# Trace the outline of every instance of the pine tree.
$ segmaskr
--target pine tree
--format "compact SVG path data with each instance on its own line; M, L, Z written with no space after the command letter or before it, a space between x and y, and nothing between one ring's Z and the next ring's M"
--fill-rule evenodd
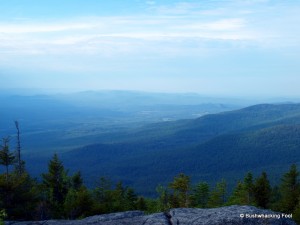
M256 179L253 189L255 202L258 207L267 208L270 202L271 192L271 187L267 177L267 173L263 172L260 177Z
M15 158L14 154L10 152L9 147L9 138L3 138L2 142L3 142L2 148L0 152L0 164L5 166L6 170L6 182L8 183L9 170L9 166L14 164Z
M138 197L136 204L136 206L137 210L146 211L147 209L147 204L144 198L145 197Z
M16 154L17 164L16 168L17 170L19 175L24 172L24 163L21 159L21 150L20 133L19 122L17 121L15 121L15 126L17 130L17 156Z
M195 207L206 208L207 206L208 201L210 192L208 183L204 182L200 182L196 187L193 192L192 198L193 200L193 204Z
M118 182L116 185L116 186L115 190L112 191L113 209L114 212L123 211L125 204L125 196L126 190L123 186L122 182Z
M241 182L238 182L238 183L232 194L232 195L229 199L228 204L231 205L247 205L248 203L248 192L245 184Z
M95 201L93 212L96 214L100 214L113 212L113 194L112 185L110 180L104 177L101 177L98 183L96 188L93 190L93 194Z
M79 190L83 185L83 181L80 171L76 172L71 178L71 182L70 186L72 186L69 188L72 188L76 190Z
M189 199L190 183L190 177L182 173L173 179L175 180L169 184L169 186L173 191L174 198L178 198L177 199L179 203L179 207L188 207L190 203Z
M165 187L161 185L158 185L156 188L156 192L157 192L159 196L157 206L157 210L155 210L159 212L163 211L166 211L171 208L169 197L168 189Z
M298 178L299 178L299 173L295 164L293 164L290 169L286 174L284 174L281 182L280 191L281 195L280 206L280 210L283 212L288 213L292 213L295 209L298 203L299 199L300 190L300 186Z
M17 219L21 219L26 220L34 218L34 212L39 200L39 192L37 187L37 183L26 173L20 175L17 173L12 173L9 180L8 185L0 174L0 197L3 201L0 202L0 208L4 208L8 214L8 218L13 220Z
M247 203L245 204L249 205L253 204L253 185L254 187L253 180L253 176L251 172L248 172L245 177L244 180L244 186L247 193Z
M48 165L48 173L42 174L43 182L44 188L45 186L45 191L47 196L47 200L50 206L51 216L56 218L60 218L62 215L63 209L63 205L66 195L68 191L68 180L67 173L64 168L63 164L58 158L57 154L54 154L53 158L50 161Z
M125 192L125 206L124 206L126 211L135 210L137 208L136 203L137 205L137 200L138 200L137 196L132 188L127 188Z
M65 214L68 219L73 219L85 217L91 215L92 210L94 202L89 191L83 186L77 190L73 189L74 188L69 189L67 194L65 198L64 206L64 210Z
M226 201L226 198L227 186L226 182L223 178L222 181L216 184L216 185L215 189L211 192L208 202L208 207L219 207L224 205Z
M299 201L295 208L292 214L293 216L293 220L298 224L300 224L300 203Z

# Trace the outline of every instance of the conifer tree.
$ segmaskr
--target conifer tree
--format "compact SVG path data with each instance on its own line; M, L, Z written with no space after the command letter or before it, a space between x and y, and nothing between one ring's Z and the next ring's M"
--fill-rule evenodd
M47 197L48 202L50 206L51 216L57 218L61 217L62 215L63 209L63 205L66 195L68 191L68 180L67 173L64 168L63 164L58 158L57 154L54 154L53 158L50 161L48 165L48 173L42 174L43 182L43 183Z
M281 211L281 207L280 203L281 199L281 193L280 189L276 184L273 188L272 186L271 194L270 203L270 209L271 209L275 211Z
M254 184L253 190L255 202L258 207L267 208L270 202L271 192L271 187L269 181L265 172L263 172L259 178L257 178Z
M171 208L170 204L168 189L167 188L161 185L158 185L156 189L156 193L157 192L159 196L157 206L157 210L158 212L163 211L165 211Z
M76 190L79 190L83 185L83 181L80 171L76 172L71 178L71 185L70 183L71 187L69 188L72 188Z
M299 199L300 190L299 177L299 173L295 164L293 164L290 169L286 174L284 174L282 179L280 188L281 198L279 205L280 205L280 209L282 212L291 213L294 211L298 203Z
M241 182L238 182L236 187L233 192L230 198L229 199L228 204L231 205L247 205L248 203L248 192L245 184Z
M179 206L180 207L188 207L190 202L189 199L190 184L190 180L189 176L186 175L182 173L173 179L175 180L169 184L169 186L173 191L173 196L178 200Z
M9 181L7 183L2 175L0 175L0 199L3 201L0 201L0 208L4 208L6 211L9 219L13 220L20 219L24 220L33 218L35 209L39 200L39 192L37 187L37 183L26 173L20 175L17 173L11 173Z
M78 189L70 188L65 198L64 205L64 210L67 218L70 219L74 219L84 217L91 215L92 210L93 206L94 203L90 193L87 189L87 188L83 186Z
M193 192L192 198L193 202L193 204L195 207L206 208L207 206L208 201L210 192L208 183L204 182L200 182L195 188Z
M226 200L227 186L226 182L223 178L222 181L216 184L216 185L215 189L211 192L208 202L208 207L219 207L225 204Z
M146 211L147 209L147 204L144 197L138 197L136 204L136 206L137 210Z
M19 175L24 172L24 161L21 160L21 150L20 133L19 122L17 121L15 121L15 126L17 130L17 152L16 156L17 164L16 168Z
M123 186L122 182L118 182L116 185L115 191L114 189L112 193L113 207L113 211L117 212L119 211L123 211L125 204L125 196L126 190Z
M6 182L8 183L9 170L9 166L14 164L15 158L14 154L10 152L9 147L9 138L7 137L8 138L3 138L2 143L3 141L3 145L1 147L2 149L0 151L0 164L5 166L6 172Z
M93 191L93 197L95 201L94 207L93 211L97 214L108 213L113 212L113 194L112 185L110 180L104 177L101 177L96 187Z
M137 208L136 203L137 205L137 200L138 200L137 196L132 188L127 188L125 194L125 206L124 206L126 211L131 210L135 210Z
M249 205L253 204L253 185L254 187L253 180L253 176L251 172L248 172L245 177L244 180L244 187L247 193L247 200L246 204Z
M298 224L300 224L300 203L299 201L295 208L292 214L293 216L293 220Z

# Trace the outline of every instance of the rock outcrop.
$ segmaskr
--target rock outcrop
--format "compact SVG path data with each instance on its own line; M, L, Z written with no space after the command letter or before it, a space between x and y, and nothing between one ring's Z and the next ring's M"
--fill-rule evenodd
M249 206L227 206L229 207L224 207L212 209L196 209L184 208L172 209L166 213L159 213L147 215L140 211L134 211L102 215L89 217L81 220L55 220L32 222L5 222L5 225L296 225L296 223L292 221L292 215L289 215L268 210L264 210Z

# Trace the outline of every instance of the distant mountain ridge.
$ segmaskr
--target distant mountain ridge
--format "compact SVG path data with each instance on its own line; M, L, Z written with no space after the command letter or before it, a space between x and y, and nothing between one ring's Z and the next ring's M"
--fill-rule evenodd
M59 150L59 152L94 143L110 140L112 136L119 132L124 132L143 125L156 122L171 121L182 119L195 118L207 114L240 108L240 105L219 103L217 99L203 97L195 94L164 94L123 91L108 91L72 93L64 94L40 95L13 95L1 94L0 90L0 99L1 103L0 108L0 137L15 136L14 119L19 121L22 134L22 142L26 151L38 154L43 150L43 154L52 153Z
M152 124L129 133L121 134L109 143L91 145L61 154L67 167L76 170L80 169L91 186L99 176L108 176L115 180L122 180L127 184L132 186L140 193L152 195L158 183L165 184L181 171L191 176L194 181L206 180L213 183L222 177L232 184L243 177L246 172L251 171L257 174L265 170L270 174L270 179L276 181L289 167L292 163L300 164L300 104L284 104L278 105L264 104L233 111L208 115L195 119Z

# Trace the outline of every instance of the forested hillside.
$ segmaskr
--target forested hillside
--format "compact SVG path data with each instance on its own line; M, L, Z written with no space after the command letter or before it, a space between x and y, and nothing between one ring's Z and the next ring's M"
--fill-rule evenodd
M76 218L96 214L138 209L150 212L162 211L178 207L215 207L233 204L248 204L294 214L297 221L300 214L298 199L300 195L297 166L300 162L300 104L283 104L279 105L257 105L234 111L212 114L193 119L151 124L115 134L105 141L57 154L50 159L39 155L29 157L22 153L22 157L26 164L19 160L19 156L11 150L11 139L3 138L0 156L1 171L0 180L0 209L4 209L1 214L11 219Z
M184 119L196 118L206 114L220 112L240 108L240 103L233 100L207 98L196 94L171 94L123 91L91 91L75 93L61 94L17 95L3 94L0 90L0 100L2 104L0 106L0 136L14 135L15 129L13 125L14 120L19 120L22 128L22 134L24 150L27 153L51 156L55 152L61 152L88 145L101 142L101 143L120 139L120 135L147 124Z
M300 154L298 150L300 146L300 104L285 104L283 105L258 105L235 111L209 115L193 120L186 120L164 123L153 124L131 133L120 134L118 139L110 143L91 145L62 154L62 158L71 169L80 168L89 185L93 185L93 179L99 174L107 175L117 180L121 179L128 184L132 185L140 192L150 196L157 184L164 183L180 172L184 172L199 180L203 179L213 183L223 177L228 178L231 187L235 181L231 177L238 179L250 169L255 173L264 170L269 171L272 182L278 181L278 175L288 168L291 163L299 164Z
M252 205L261 208L281 211L281 218L292 218L300 223L300 207L299 200L300 192L299 173L295 164L291 165L290 170L283 175L280 183L272 187L265 171L255 178L250 171L240 180L236 183L233 191L228 191L227 183L225 179L220 180L214 187L207 183L198 181L194 186L189 175L181 173L174 177L166 186L158 185L155 190L156 194L155 198L149 198L139 195L130 187L126 186L120 181L115 183L108 178L99 177L95 188L89 189L85 186L80 171L70 175L62 162L55 153L48 165L48 171L41 174L41 181L32 178L26 170L25 163L19 156L10 151L8 139L3 139L3 145L0 151L0 164L5 167L5 172L0 175L0 225L4 224L3 219L18 221L27 220L43 221L53 219L80 219L88 216L133 210L141 210L150 213L163 212L166 216L171 208L212 208L231 205Z

